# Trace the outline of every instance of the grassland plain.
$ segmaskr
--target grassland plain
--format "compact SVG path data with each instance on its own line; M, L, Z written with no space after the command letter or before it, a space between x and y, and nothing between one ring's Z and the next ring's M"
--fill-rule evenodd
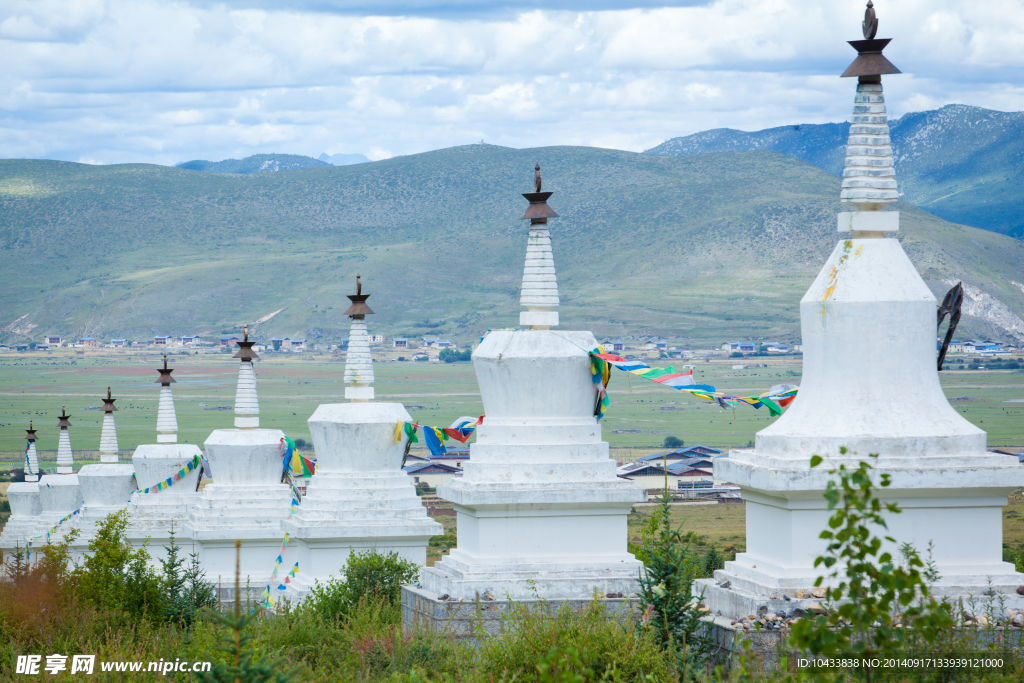
M471 145L365 164L246 175L211 173L147 165L94 166L50 161L0 160L0 341L38 340L41 334L147 339L156 334L217 335L270 316L254 330L258 337L288 336L335 342L348 336L342 312L356 272L362 272L375 312L373 329L390 337L434 333L466 343L491 328L515 325L526 228L520 221L535 162L542 164L545 188L556 192L550 203L562 216L552 224L564 324L593 330L601 336L661 336L697 344L736 338L798 339L798 302L837 240L838 177L782 153L756 151L672 157L579 147L516 150L490 145ZM952 278L976 286L1024 317L1024 242L983 230L950 224L908 204L900 203L902 244L934 292L943 294ZM960 326L963 336L1003 335L993 323L966 315Z

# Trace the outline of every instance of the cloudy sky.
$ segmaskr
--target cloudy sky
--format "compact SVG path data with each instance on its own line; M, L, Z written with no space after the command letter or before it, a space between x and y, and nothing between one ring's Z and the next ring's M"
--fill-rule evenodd
M855 84L837 77L856 55L844 41L861 38L862 0L545 0L208 0L1 0L0 23L0 158L46 158L98 163L145 162L168 164L198 158L217 160L265 152L307 154L361 153L376 159L480 141L515 147L563 144L600 146L640 151L670 138L720 126L751 130L779 125L847 120ZM877 0L881 37L895 38L885 53L905 74L885 79L891 116L959 102L1004 111L1024 110L1024 0Z

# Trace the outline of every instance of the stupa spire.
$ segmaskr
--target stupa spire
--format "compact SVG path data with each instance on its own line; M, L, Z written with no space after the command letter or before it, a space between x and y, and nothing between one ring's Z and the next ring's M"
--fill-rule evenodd
M551 310L559 305L559 299L549 231L546 220L559 216L545 202L554 192L541 192L542 182L539 163L535 167L535 192L522 194L531 203L521 220L531 219L520 300L520 304L528 309L520 313L520 325L528 326L532 329L548 329L559 324L558 311Z
M252 348L256 342L248 339L247 324L244 328L244 340L237 342L240 350L232 357L241 359L235 402L235 427L243 429L259 428L259 408L257 392L257 382L252 361L259 358Z
M345 397L355 402L365 402L374 399L374 389L372 385L374 377L365 316L374 312L365 303L370 294L362 294L361 275L357 274L356 281L356 295L347 295L353 304L343 313L351 318L350 334L347 349L344 379L348 385L345 390Z
M118 452L119 450L113 414L111 414L119 409L114 406L115 399L112 398L110 386L108 388L107 396L103 400L104 404L103 408L104 416L100 440L100 461L104 463L116 463L118 460Z
M170 385L176 381L171 375L174 369L168 367L167 358L165 354L163 368L157 368L160 375L158 382L161 386L157 420L157 443L176 443L177 439L176 433L178 429L172 391Z
M66 414L65 406L62 406L62 413L59 419L58 425L60 429L57 457L56 461L58 474L72 474L74 461L70 441L68 429L72 425L69 421L70 415Z
M885 204L897 201L899 197L894 166L894 161L881 78L883 74L901 73L881 52L891 39L875 39L878 23L871 0L869 0L862 25L864 40L848 41L858 52L858 58L843 72L842 77L858 77L858 82L854 105L842 183L841 202L854 204L860 212L879 211ZM854 225L846 226L846 230L878 232L878 226L864 227ZM896 230L885 226L885 230Z
M36 440L36 431L33 427L32 421L30 421L30 427L26 431L27 446L26 449L26 455L25 482L37 482L39 477L39 471L37 454L35 442Z

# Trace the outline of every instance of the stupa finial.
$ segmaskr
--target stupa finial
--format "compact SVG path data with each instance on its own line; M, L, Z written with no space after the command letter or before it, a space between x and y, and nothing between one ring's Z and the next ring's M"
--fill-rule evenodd
M170 385L176 381L171 375L174 369L168 367L167 355L163 355L163 367L157 369L160 375L158 382L161 386L158 408L157 423L157 443L177 443L176 433L178 429L172 391Z
M26 482L37 482L39 473L37 453L35 442L36 440L36 431L33 427L33 423L30 419L30 425L26 432L26 437L27 441L25 463L25 478Z
M374 399L374 389L372 385L374 377L365 315L374 313L365 303L370 294L362 294L361 275L356 275L356 295L347 295L352 303L345 312L352 320L347 348L344 379L348 385L345 390L345 397L355 402L364 402Z
M244 340L236 342L240 349L233 357L241 360L235 400L235 427L245 429L259 427L259 410L256 378L252 361L260 357L252 349L256 342L248 340L248 327L244 325Z
M99 451L101 463L117 463L119 447L118 445L114 420L112 413L118 410L114 405L115 399L112 398L111 388L108 385L107 396L103 400L104 404L103 408L104 416L101 432Z
M60 434L56 461L58 474L73 474L73 464L74 464L68 428L72 426L69 420L71 416L66 413L66 406L62 406L62 412L59 419Z
M531 220L520 300L521 305L528 309L520 313L520 325L528 326L532 329L547 329L558 324L558 312L551 309L558 306L559 300L550 237L547 220L559 216L545 203L554 192L541 192L542 181L539 163L535 167L534 185L536 192L521 195L531 203L521 220Z

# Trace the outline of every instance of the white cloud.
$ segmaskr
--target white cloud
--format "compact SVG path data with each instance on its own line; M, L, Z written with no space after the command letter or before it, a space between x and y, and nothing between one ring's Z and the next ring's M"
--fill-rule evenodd
M551 144L584 144L641 150L671 137L718 126L753 130L774 125L845 120L851 107L853 83L835 78L856 55L844 41L859 38L860 7L812 0L721 0L694 6L573 12L571 0L560 1L558 10L453 15L428 9L380 16L308 10L296 0L275 11L268 3L195 3L148 0L8 0L0 14L0 156L170 163L195 158L218 159L261 152L362 153L376 159L480 140L517 147ZM880 35L896 39L885 52L906 74L886 79L887 99L894 114L956 102L1007 110L1024 110L1024 7L1017 0L978 0L970 4L949 0L879 1Z

